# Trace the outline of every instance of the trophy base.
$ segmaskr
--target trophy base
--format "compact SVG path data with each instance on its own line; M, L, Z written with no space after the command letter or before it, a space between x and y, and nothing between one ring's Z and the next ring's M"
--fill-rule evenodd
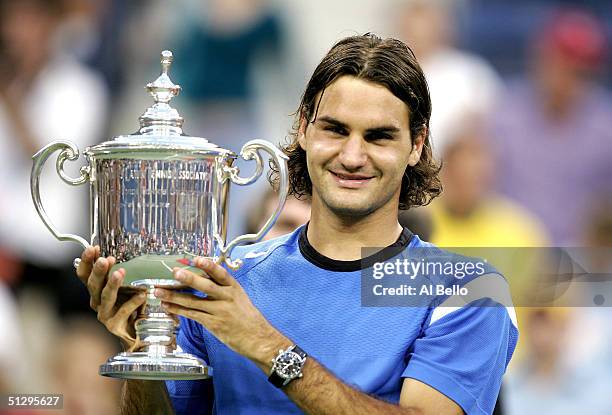
M123 352L111 358L104 364L100 366L99 375L117 378L148 380L190 380L205 379L212 376L212 368L202 360L188 353L176 353L152 354L145 352Z

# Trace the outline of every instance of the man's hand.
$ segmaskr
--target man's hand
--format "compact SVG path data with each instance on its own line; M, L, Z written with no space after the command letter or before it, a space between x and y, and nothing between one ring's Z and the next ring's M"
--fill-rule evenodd
M132 349L136 342L133 323L133 314L146 300L145 293L136 294L124 302L118 301L118 291L125 276L125 270L121 268L115 271L109 276L109 272L115 263L115 258L111 256L104 258L100 258L100 247L87 247L82 255L77 271L77 276L86 285L90 295L90 306L97 314L98 320L113 334L120 338L127 349Z
M192 264L206 273L200 276L184 269L174 268L174 274L176 279L186 285L207 295L205 299L191 294L179 293L171 290L157 289L155 295L162 300L162 305L167 311L199 322L222 342L236 352L252 360L267 372L271 367L270 359L276 355L279 349L288 347L293 343L275 329L252 303L242 287L224 268L207 259L197 257Z

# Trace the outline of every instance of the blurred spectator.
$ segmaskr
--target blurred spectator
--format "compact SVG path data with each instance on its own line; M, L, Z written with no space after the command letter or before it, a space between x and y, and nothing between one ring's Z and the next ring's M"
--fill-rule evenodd
M35 286L27 286L22 289L18 298L18 309L20 329L23 340L23 348L19 351L26 357L19 360L20 369L24 374L21 378L17 377L13 380L19 382L14 390L23 393L52 393L50 387L52 375L51 370L52 360L56 352L53 343L56 339L56 335L60 332L59 328L60 324L55 306L46 292Z
M612 247L612 195L605 195L597 201L591 206L588 222L584 232L585 236L586 246L603 247ZM608 256L599 259L606 262L608 268L612 268L612 258Z
M444 190L441 196L431 204L431 211L433 226L431 241L439 246L472 247L524 247L545 245L546 236L542 226L521 207L494 192L492 186L495 176L495 166L492 156L490 143L487 139L484 125L478 118L468 117L462 121L460 130L455 131L455 135L447 140L442 150L444 162L441 174Z
M77 317L65 323L63 329L59 334L53 358L53 371L55 383L51 388L58 393L62 393L64 397L62 414L69 415L111 415L119 413L118 407L121 382L115 379L99 376L98 371L99 366L120 351L119 345L114 337L109 335L95 319Z
M545 411L556 414L570 414L574 413L597 414L612 413L612 398L609 393L612 388L612 330L610 324L610 280L582 282L578 280L571 283L573 291L582 297L579 307L569 308L550 307L545 309L523 307L518 310L521 335L520 359L516 359L510 368L504 392L509 415L524 415L539 414ZM609 202L596 203L592 213L589 217L585 245L590 248L570 249L572 255L587 271L603 275L610 275L612 261L609 254L609 247L612 241L611 212ZM602 306L596 308L593 299L604 294ZM535 284L530 288L536 293Z
M256 68L264 61L275 67L280 64L281 42L284 36L282 22L277 10L266 0L212 0L198 5L191 15L184 15L184 24L178 27L175 41L177 61L175 65L175 77L183 86L182 101L187 103L180 110L186 120L186 130L195 135L206 137L216 144L238 153L244 143L251 139L259 137L262 130L256 106L254 78ZM247 187L232 186L230 201L228 237L243 233L246 226L247 206L265 190L265 178L255 184ZM243 163L240 159L237 163L246 176L252 169L252 163Z
M459 128L466 114L473 114L484 118L488 116L498 96L501 82L491 66L482 58L454 48L454 25L453 14L457 4L447 0L410 0L405 7L398 15L401 34L413 50L425 74L429 86L433 109L430 125L434 151L439 158L440 154L439 149L443 147L455 129Z
M596 83L595 78L605 51L605 32L595 17L580 11L558 12L534 39L531 57L531 72L529 78L513 82L496 113L496 135L498 147L500 189L529 209L547 226L553 242L558 245L576 245L580 243L588 208L598 196L612 191L612 162L612 132L611 123L612 105L608 93Z
M612 302L612 282L608 277L599 281L595 280L577 284L583 291L584 297L582 307L576 308L574 312L576 316L568 327L569 340L568 349L575 351L563 357L567 365L578 370L587 362L597 362L609 376L598 380L598 384L612 390L612 327L610 323L612 318L612 311L609 306ZM588 224L585 230L584 247L577 252L582 256L574 255L575 259L587 272L608 276L612 275L612 257L609 252L612 245L612 199L603 199L594 202L587 220ZM601 302L594 302L597 297L601 298Z
M487 59L505 77L515 76L525 72L526 66L525 52L526 46L532 43L532 35L535 30L539 30L546 19L550 16L550 12L561 7L578 7L587 9L600 18L607 27L612 27L611 2L599 0L516 0L512 1L502 0L458 0L470 5L463 10L461 17L460 37L462 45ZM602 80L608 87L612 87L612 72L608 71L602 74ZM606 60L608 65L612 64L612 55L608 55ZM608 30L609 39L612 33Z
M306 223L310 218L310 205L309 201L303 200L299 200L292 196L288 196L282 211L274 225L262 240L269 240L289 233L293 231L298 227ZM273 213L277 206L278 200L277 193L270 189L263 194L259 203L251 212L248 218L247 229L247 233L257 233Z
M58 41L63 50L95 69L101 74L106 82L107 86L114 96L119 92L123 82L125 66L116 62L121 55L122 40L125 30L125 25L131 8L136 8L135 2L127 2L120 0L63 0L66 15L59 28Z
M32 154L52 140L63 139L73 140L81 149L99 140L104 125L107 101L105 87L98 76L55 48L54 36L63 16L62 2L58 0L27 0L19 1L1 0L0 5L0 190L0 245L25 263L24 277L44 283L58 295L60 305L67 309L74 303L75 293L84 293L83 306L87 306L86 296L70 268L72 260L81 250L77 245L58 242L46 229L36 213L30 196L29 185ZM47 211L60 231L86 233L87 206L84 187L77 192L58 178L52 158L43 171L41 184L42 199ZM82 162L73 164L68 170L71 174L76 173Z
M24 347L20 320L17 307L11 293L5 284L0 278L0 327L2 331L0 338L0 394L7 393L15 390L23 380L24 370L24 360L26 356L23 352Z
M178 34L176 54L180 59L175 66L175 75L183 87L183 97L188 99L193 117L189 117L191 129L224 147L237 151L246 140L253 137L258 129L254 115L253 100L252 71L258 60L265 58L271 58L278 62L278 57L282 35L280 18L265 0L235 0L231 1L213 0L200 7L205 11L204 17L196 20L192 16Z
M519 368L515 367L506 378L504 393L507 413L511 415L537 415L548 413L557 415L582 414L605 414L612 413L612 398L609 392L609 383L605 381L611 377L598 361L582 361L579 367L569 367L564 364L566 354L574 352L568 341L568 325L574 317L572 309L547 308L529 310L523 326L527 334L528 348L528 355Z

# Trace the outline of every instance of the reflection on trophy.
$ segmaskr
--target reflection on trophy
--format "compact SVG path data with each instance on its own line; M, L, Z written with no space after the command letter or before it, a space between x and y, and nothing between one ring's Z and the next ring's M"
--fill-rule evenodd
M238 244L258 241L272 227L282 208L287 194L288 181L286 156L270 142L254 139L243 146L240 157L256 161L256 172L249 178L240 177L238 168L233 165L237 155L202 138L186 136L182 131L183 119L168 102L180 92L180 87L172 82L167 73L173 60L171 51L161 53L162 72L158 78L146 87L156 102L140 117L140 129L136 134L117 136L112 140L88 148L84 151L88 164L80 169L80 178L70 178L63 170L64 161L78 159L79 151L73 143L62 141L52 142L34 155L31 177L31 192L36 209L45 225L58 240L79 242L83 247L91 246L87 240L77 235L60 233L53 225L41 202L39 187L40 173L45 162L55 151L60 151L56 165L59 176L70 185L90 184L91 245L100 245L102 256L114 256L118 261L111 272L120 267L127 271L120 294L126 297L140 291L147 291L147 302L141 307L135 325L139 350L121 353L100 366L100 374L113 377L141 379L202 379L212 375L212 370L203 360L174 348L178 326L174 318L166 314L153 294L155 287L180 289L184 288L173 278L172 271L175 267L199 271L189 267L189 259L198 256L208 257L233 269L240 267L240 261L230 259L231 250ZM229 184L248 185L255 182L263 173L263 162L260 150L267 152L280 173L279 202L275 211L257 234L243 235L226 244Z

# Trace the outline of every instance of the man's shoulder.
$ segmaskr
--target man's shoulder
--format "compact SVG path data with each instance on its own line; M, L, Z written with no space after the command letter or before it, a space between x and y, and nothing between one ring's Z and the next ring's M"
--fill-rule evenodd
M442 247L430 242L422 240L418 235L414 235L404 252L405 255L414 256L424 259L441 258L454 258L458 260L465 257L464 255L454 248Z
M430 325L446 315L458 310L479 309L486 311L492 311L492 307L501 306L505 307L512 324L517 327L516 316L513 306L509 283L501 271L487 257L491 251L482 248L464 247L456 247L442 248L420 239L410 244L413 249L406 250L412 261L423 262L421 269L426 282L452 288L444 291L441 295L432 295ZM451 289L456 286L456 290Z
M416 234L414 234L410 240L409 245L408 243L407 248L432 248L439 249L437 246L430 242L424 240L420 238L420 236Z
M487 250L471 247L440 247L430 242L423 241L416 234L403 254L404 258L408 258L409 260L422 262L425 264L424 269L432 270L438 274L447 272L439 271L447 269L456 274L459 268L474 270L466 275L464 275L462 270L460 275L455 275L456 278L466 283L481 276L494 274L500 277L504 278L502 274L487 258Z

